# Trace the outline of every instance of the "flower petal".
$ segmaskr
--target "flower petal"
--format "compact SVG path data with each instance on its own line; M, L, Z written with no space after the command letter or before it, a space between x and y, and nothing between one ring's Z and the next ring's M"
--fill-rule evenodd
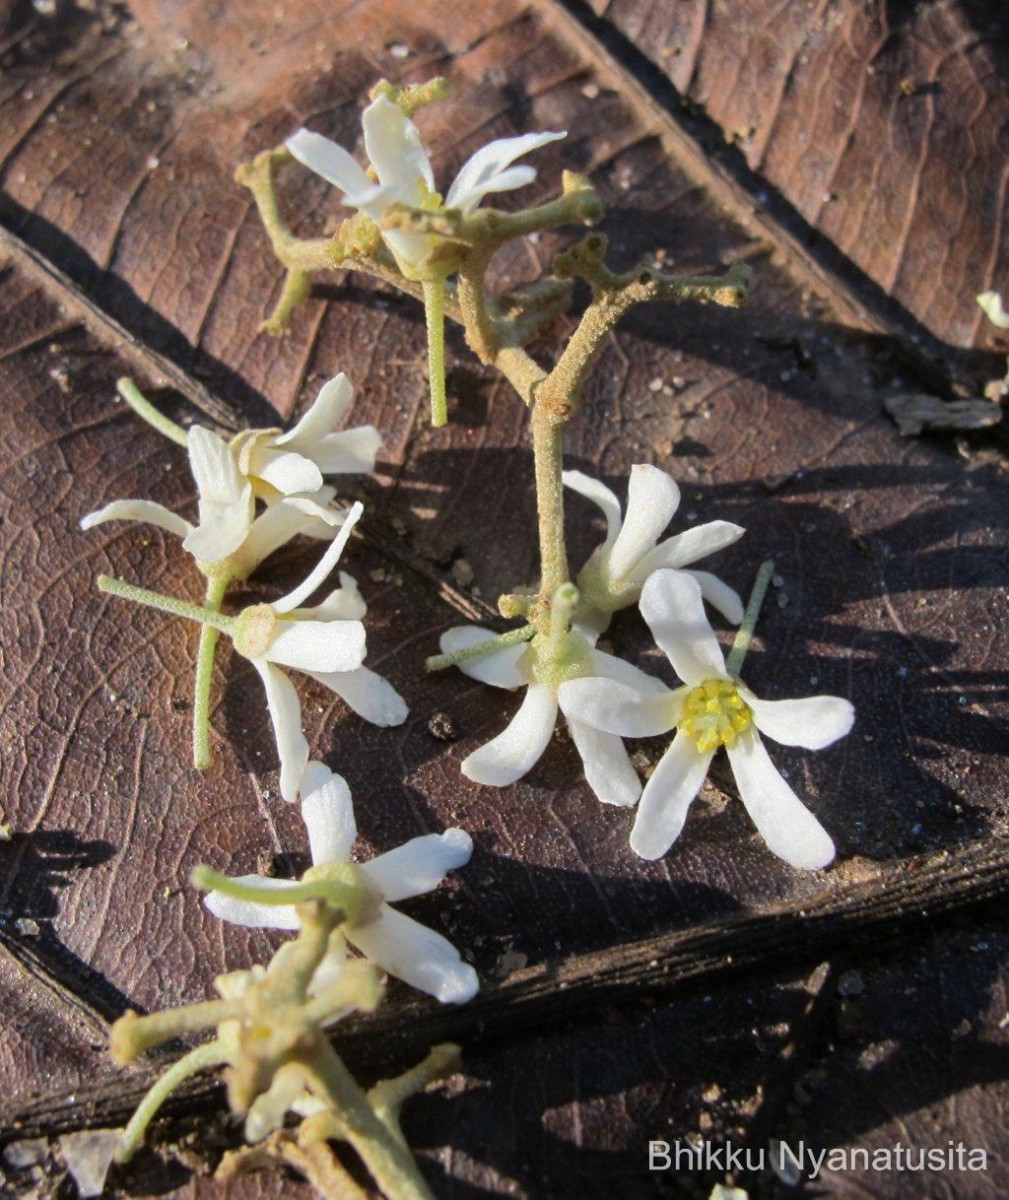
M809 870L824 868L834 857L834 844L820 823L802 803L771 761L758 734L752 729L744 732L727 751L740 796L752 820L771 851L795 868Z
M828 746L849 732L854 722L855 712L853 705L845 699L828 695L819 695L807 698L773 701L760 699L743 686L738 689L742 698L752 709L754 723L760 731L779 744L817 750Z
M252 473L285 495L316 492L323 484L322 472L312 459L300 453L291 452L279 453L267 447L255 456L255 465Z
M241 502L225 507L201 504L200 525L189 532L183 542L183 548L200 563L215 563L227 558L242 546L251 528L254 506L252 487L248 485L248 503Z
M382 893L386 902L393 903L434 890L443 880L448 871L459 868L469 862L473 847L472 839L469 834L459 828L451 828L443 833L418 837L361 865L360 870Z
M613 614L587 605L578 609L572 621L572 628L583 636L592 647L609 626Z
M254 514L254 500L251 485L242 475L230 447L212 432L199 426L194 426L189 430L187 440L191 470L199 492L199 525L188 534L183 543L184 548L201 562L216 562L227 557L239 548L250 530Z
M350 790L344 778L316 760L308 765L301 783L302 800L300 809L308 835L313 865L348 862L352 846L357 834L355 817Z
M741 597L730 587L710 572L689 569L685 572L690 575L699 585L703 599L714 608L731 624L738 625L742 622L745 612Z
M273 445L282 446L294 443L313 444L330 435L349 409L354 397L354 388L342 371L323 385L314 402L293 428L273 440Z
M548 686L534 683L529 688L518 711L501 734L468 756L461 765L462 774L476 782L492 786L507 786L526 774L543 754L552 736L557 714L557 702Z
M711 678L727 679L723 654L706 616L699 584L687 572L663 570L653 574L643 586L640 604L640 610L658 645L668 657L677 675L688 685L696 686Z
M300 533L310 536L334 536L343 519L343 513L302 497L280 499L255 518L243 543L238 557L248 575L265 559ZM321 489L320 495L329 489Z
M529 681L519 668L519 663L527 648L527 643L503 647L482 657L473 658L457 664L459 670L470 677L493 686L512 689L527 685ZM494 639L497 635L478 626L462 626L448 629L441 635L439 643L442 653L451 654Z
M670 690L662 681L618 657L598 650L593 649L590 653L595 675L622 683L640 692L668 695Z
M586 677L563 683L559 690L560 705L567 718L622 737L649 737L664 733L675 727L682 716L684 689L642 692L627 684L610 679Z
M361 621L317 621L296 619L279 622L279 630L263 656L268 661L310 673L345 672L352 671L362 664L366 650L366 633Z
M417 182L422 179L429 190L434 191L434 178L430 162L421 142L419 131L398 105L384 95L380 95L363 111L362 120L366 152L381 184L396 190L397 198L408 204L416 205L423 197L417 194Z
M700 753L693 739L682 733L678 733L646 783L630 838L630 847L640 857L650 860L661 858L677 839L683 827L690 805L700 790L714 753Z
M368 474L374 471L376 459L383 442L382 436L375 427L369 424L330 434L313 447L312 457L324 475L343 474Z
M379 727L391 727L403 724L409 713L407 704L393 686L378 674L366 667L360 666L353 670L332 672L306 671L309 675L338 695L356 713L364 719Z
M334 142L317 133L301 128L285 142L286 147L295 159L347 194L365 193L372 188L372 182L365 172L346 150Z
M252 928L274 928L288 930L297 930L299 925L294 906L278 906L237 898L212 890L204 898L204 906L216 916L230 923ZM278 879L252 874L235 878L236 882L266 891L276 891L291 888L296 881Z
M280 764L280 789L282 797L289 802L297 801L299 787L309 759L309 747L302 729L302 718L300 702L294 686L284 673L267 662L251 660L263 682L270 714L274 728Z
M610 805L629 807L636 803L641 793L641 783L620 737L600 730L582 722L568 718L568 730L582 760L586 780L599 800Z
M384 904L377 919L365 925L345 928L346 939L366 956L390 974L444 1002L461 1003L471 999L478 991L479 983L474 969L462 961L458 952L445 937Z
M367 607L354 578L342 570L339 574L341 586L331 591L326 598L318 605L291 610L287 615L299 619L322 620L362 620L366 615Z
M241 473L230 448L224 440L203 427L195 425L188 431L187 442L191 470L199 492L201 506L206 503L217 506L229 506L242 501L248 485Z
M663 568L681 568L734 543L745 533L745 529L731 522L716 520L685 530L662 541L646 554L633 570L632 575L642 583L653 571Z
M612 580L621 580L634 568L640 558L653 548L662 532L668 525L680 503L680 488L666 472L648 464L636 464L631 469L624 522L610 552L609 560L610 576Z
M83 517L80 522L80 529L87 530L108 521L117 520L137 521L154 525L184 539L194 528L191 523L159 503L136 499L126 499L112 502L102 508Z
M286 596L273 603L272 607L276 613L287 613L299 607L328 577L336 565L356 524L363 513L363 504L356 502L344 517L340 530L317 565L301 584ZM340 669L334 667L319 669Z
M596 504L602 511L606 519L607 533L604 546L610 546L620 531L622 523L621 506L618 498L614 492L601 482L579 471L571 470L561 473L564 485Z
M566 133L542 132L495 140L475 152L463 166L449 189L445 201L446 208L457 207L468 213L489 193L515 189L524 186L535 178L535 170L530 167L522 167L511 171L507 170L516 159L549 143L566 137Z

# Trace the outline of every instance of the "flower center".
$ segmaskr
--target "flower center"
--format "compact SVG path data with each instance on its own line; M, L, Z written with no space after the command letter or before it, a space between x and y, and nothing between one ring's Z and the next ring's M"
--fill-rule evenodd
M731 748L739 735L752 724L752 711L740 696L734 684L726 680L713 679L692 690L684 701L684 715L679 724L679 729L695 740L698 750L703 753L713 752L723 745Z
M237 652L250 659L262 657L269 648L279 631L279 621L271 606L265 603L252 606L242 611L237 620L233 641Z
M347 925L354 926L368 923L376 918L384 898L382 894L356 864L334 862L318 864L308 869L302 877L303 882L324 880L334 885L334 902L344 909Z

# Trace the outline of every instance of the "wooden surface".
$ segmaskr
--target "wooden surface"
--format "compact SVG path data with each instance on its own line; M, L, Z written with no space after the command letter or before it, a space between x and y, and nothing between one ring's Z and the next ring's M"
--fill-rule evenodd
M1000 371L997 336L980 328L972 294L1004 279L1005 60L998 4L782 5L673 3L522 7L508 0L445 14L435 3L144 3L0 8L0 406L2 807L15 835L0 847L0 1120L4 1140L118 1121L158 1063L116 1073L103 1050L107 1023L128 1004L148 1008L203 998L215 973L269 954L272 938L215 923L184 881L195 863L251 871L265 849L300 864L304 835L278 796L271 738L255 674L222 654L215 681L215 767L201 778L187 762L193 638L183 626L99 596L92 579L104 570L168 590L198 585L177 542L137 526L78 533L78 518L116 496L146 495L183 509L193 499L182 456L113 400L115 378L131 372L177 415L230 428L292 415L340 368L360 385L352 422L373 421L386 436L378 482L360 486L369 508L347 560L369 603L369 662L395 681L412 706L402 731L374 730L313 685L303 688L308 739L352 783L364 845L377 853L414 834L459 823L475 835L474 862L449 886L410 909L463 946L487 983L474 1006L439 1011L392 987L388 1012L347 1032L350 1057L365 1072L419 1058L431 1037L454 1036L467 1048L467 1080L413 1103L410 1130L439 1196L706 1196L714 1177L649 1177L648 1139L805 1137L816 1146L966 1143L990 1149L987 1175L922 1178L918 1196L1005 1194L1005 894L1007 493L1003 437L900 439L881 402L895 390L976 391ZM675 853L652 865L629 852L629 815L601 807L578 779L576 754L564 736L515 788L484 790L459 776L458 762L506 721L516 701L458 677L425 678L421 667L443 627L491 619L496 594L536 575L529 433L520 403L450 337L452 425L427 428L423 322L416 306L352 277L323 280L282 342L256 335L283 278L233 167L305 122L352 146L364 93L378 76L452 79L454 99L419 118L442 180L485 140L527 129L568 129L568 139L540 151L534 197L553 193L563 166L588 171L607 203L612 255L621 267L661 248L675 270L715 270L744 257L758 280L744 313L682 308L637 312L604 349L569 441L570 462L619 488L632 462L655 461L680 479L689 520L731 519L749 532L717 565L743 591L766 556L779 570L746 675L769 698L832 690L854 700L859 720L850 738L820 755L773 751L839 844L837 866L802 876L771 857L716 772ZM220 1092L201 1083L161 1131L161 1149L115 1180L132 1195L220 1196L199 1170L234 1133L214 1122ZM305 235L333 227L339 212L332 190L293 167L282 178L282 199ZM906 1196L896 1176L837 1175L821 1183L829 1196ZM500 279L532 278L561 242L549 236L501 257ZM612 627L618 650L661 672L640 622L628 615ZM575 560L600 537L590 506L573 497L568 508ZM308 561L296 547L247 596L270 597ZM766 1175L744 1180L752 1195L796 1194ZM459 591L449 568L461 556L473 567L473 586ZM428 720L448 713L456 740L434 738ZM545 361L555 354L565 323L535 347ZM852 969L865 985L857 997L837 989ZM243 1197L277 1184L250 1180L228 1190Z

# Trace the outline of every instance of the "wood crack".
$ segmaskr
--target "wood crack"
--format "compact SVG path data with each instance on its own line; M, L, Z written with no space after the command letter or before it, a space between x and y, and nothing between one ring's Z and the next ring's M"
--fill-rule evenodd
M469 1005L434 1007L427 1003L392 1004L373 1015L344 1022L337 1044L353 1066L379 1068L416 1054L416 1047L453 1039L469 1049L592 1022L613 1008L633 1008L654 997L687 989L708 988L714 980L785 964L796 967L856 949L881 952L898 939L905 948L912 930L934 933L938 922L995 901L1003 902L1009 891L1009 865L1003 844L978 841L957 849L892 862L874 878L794 904L770 906L702 926L679 930L523 969L502 983L488 985ZM75 1087L72 1091L0 1106L0 1144L19 1138L50 1136L80 1128L121 1126L163 1067L146 1065L127 1075ZM215 1079L197 1079L179 1090L166 1106L166 1115L222 1109L223 1089Z

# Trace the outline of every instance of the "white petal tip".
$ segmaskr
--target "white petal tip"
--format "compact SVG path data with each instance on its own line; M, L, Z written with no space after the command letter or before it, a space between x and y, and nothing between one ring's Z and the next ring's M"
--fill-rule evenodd
M439 988L435 995L440 1002L457 1004L467 1002L475 997L479 990L479 979L474 969L467 964L462 964L453 977L446 979Z
M657 845L652 839L645 837L637 837L633 830L629 842L630 848L639 858L649 861L654 861L663 857L671 847L671 845Z
M452 827L440 834L443 845L451 849L456 856L457 864L461 866L468 862L472 854L473 846L473 840L469 833L457 827Z

